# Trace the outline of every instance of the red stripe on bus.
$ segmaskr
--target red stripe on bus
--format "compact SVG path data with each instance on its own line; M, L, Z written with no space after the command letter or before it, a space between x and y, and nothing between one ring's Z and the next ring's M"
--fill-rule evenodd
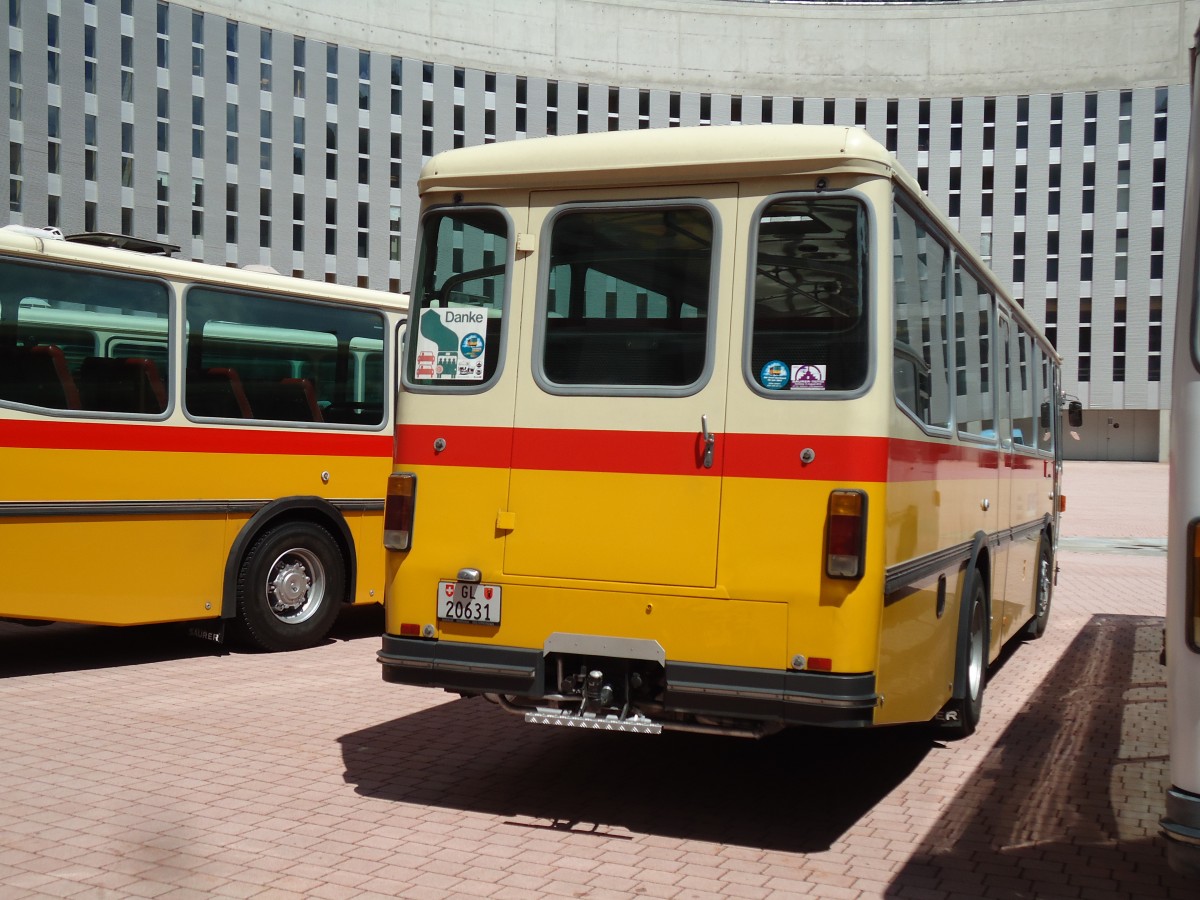
M388 457L392 449L392 436L387 434L335 434L311 430L265 430L237 428L186 427L166 425L134 425L118 423L8 420L0 431L0 446L19 449L184 452L277 455L312 455L352 457Z
M717 434L712 468L703 467L703 440L700 433L486 427L480 426L408 425L398 428L395 461L399 466L432 466L642 474L710 476L775 479L807 479L842 482L931 481L940 478L976 478L999 467L1042 470L1042 458L1014 455L1010 461L994 447L902 440L866 436ZM812 461L804 462L804 450L812 450Z

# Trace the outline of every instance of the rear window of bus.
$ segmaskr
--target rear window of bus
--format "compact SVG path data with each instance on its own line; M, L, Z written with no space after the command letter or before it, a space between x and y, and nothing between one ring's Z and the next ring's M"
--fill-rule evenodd
M852 392L864 387L869 373L867 213L861 202L849 197L786 197L770 201L761 208L756 224L750 286L751 294L748 329L747 379L760 393L787 398L817 398L832 392Z

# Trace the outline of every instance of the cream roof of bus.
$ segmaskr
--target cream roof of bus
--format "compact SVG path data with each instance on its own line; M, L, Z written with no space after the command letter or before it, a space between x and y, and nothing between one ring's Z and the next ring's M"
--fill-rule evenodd
M129 250L78 243L0 228L0 254L9 254L51 262L93 266L179 281L285 294L303 298L335 300L406 312L408 308L408 295L339 285L275 273L220 266Z
M697 182L800 173L815 174L834 169L891 177L898 168L893 156L862 129L827 125L774 125L770 124L667 128L568 135L512 141L447 151L432 158L425 166L418 181L421 194L434 190L457 191L483 188L624 185Z

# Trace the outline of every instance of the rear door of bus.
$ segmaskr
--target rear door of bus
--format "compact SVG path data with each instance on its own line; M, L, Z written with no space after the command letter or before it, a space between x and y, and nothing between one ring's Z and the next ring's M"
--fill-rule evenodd
M518 379L509 509L516 518L506 540L504 570L509 575L702 588L715 586L726 394L731 264L736 216L736 185L711 185L650 193L629 191L598 202L596 193L550 192L531 195L529 228L538 239L538 278L527 280L521 330L532 342L532 357Z

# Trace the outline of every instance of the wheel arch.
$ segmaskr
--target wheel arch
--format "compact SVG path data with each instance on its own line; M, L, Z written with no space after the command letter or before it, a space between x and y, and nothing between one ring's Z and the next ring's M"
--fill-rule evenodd
M260 509L245 523L232 543L226 562L222 590L221 619L232 619L237 617L237 590L239 571L246 553L257 538L270 527L287 522L306 521L327 528L337 543L345 564L345 602L351 602L355 596L357 575L357 557L354 539L341 511L329 501L317 496L294 496L273 500Z

